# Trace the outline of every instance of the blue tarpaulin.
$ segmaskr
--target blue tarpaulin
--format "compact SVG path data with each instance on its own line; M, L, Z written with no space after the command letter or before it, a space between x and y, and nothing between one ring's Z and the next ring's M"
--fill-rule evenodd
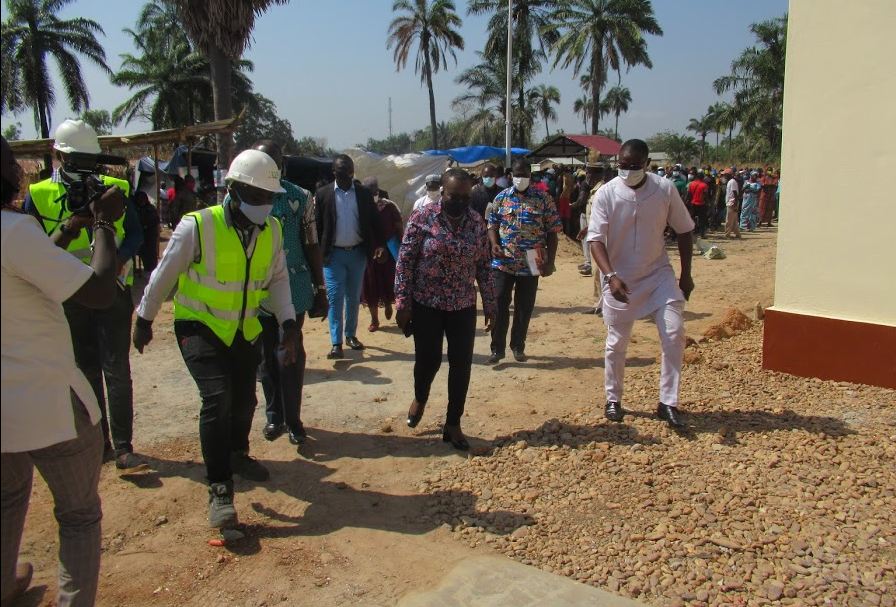
M444 150L427 150L422 153L429 155L444 155L448 156L453 160L461 164L471 164L498 157L503 157L506 152L506 148L502 147L488 146L468 146ZM519 148L511 148L512 155L517 156L523 156L529 153L529 149Z

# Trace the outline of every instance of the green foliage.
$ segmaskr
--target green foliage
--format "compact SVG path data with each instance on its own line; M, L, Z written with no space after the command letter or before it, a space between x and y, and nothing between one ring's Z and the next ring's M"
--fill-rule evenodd
M2 136L8 141L12 141L21 139L21 123L18 122L14 123L10 123L3 129Z
M143 7L135 29L124 30L132 39L139 54L123 53L121 69L112 76L112 83L134 90L134 94L113 111L112 120L115 124L127 123L139 117L150 121L154 129L173 128L214 119L213 98L209 63L207 57L195 49L184 31L175 5L167 0L152 0ZM252 70L252 64L245 59L231 63L231 92L237 107L256 109L252 83L246 74Z
M96 21L84 18L62 19L56 14L72 0L7 0L6 20L0 26L0 55L2 59L0 70L0 82L2 89L0 96L0 111L17 113L27 108L33 109L35 126L44 138L50 137L51 111L56 101L56 88L50 75L48 60L51 56L56 62L65 96L71 109L76 113L89 106L89 93L81 71L80 55L109 73L104 50L97 37L105 33Z
M548 120L557 120L557 114L553 104L559 104L561 99L560 92L556 87L540 84L529 91L528 98L529 103L539 117L545 121L546 137L550 137L548 125Z
M651 151L664 152L676 163L690 164L696 160L700 153L700 144L695 138L670 131L664 131L654 135L646 140Z
M730 74L715 80L714 87L718 95L733 90L733 113L750 139L763 138L769 151L778 157L780 152L783 106L787 24L787 14L781 17L750 25L750 30L756 37L758 44L745 50L732 62Z
M653 67L647 49L645 34L662 35L663 31L656 20L650 0L565 0L558 3L550 18L550 23L543 31L557 37L551 49L554 54L554 66L572 67L576 75L587 74L593 108L601 108L601 94L610 70L620 72L623 67L629 68L638 65ZM591 133L598 133L600 112L590 111Z
M87 110L82 113L80 118L94 129L98 135L107 135L111 133L112 121L109 112L105 110L97 109L95 110Z
M416 43L415 72L421 76L421 82L426 84L429 96L432 148L438 148L435 101L432 79L432 74L447 66L448 56L456 61L455 49L464 50L464 40L457 30L462 23L451 0L395 0L392 11L399 14L391 23L388 29L387 49L395 48L393 56L398 71L406 66L414 45Z
M269 139L278 143L285 154L298 154L300 149L299 142L295 139L291 123L287 120L279 117L274 102L260 94L256 93L253 96L253 110L246 113L243 120L234 134L236 150L241 150L249 148L257 141L263 139ZM309 146L306 140L305 149Z

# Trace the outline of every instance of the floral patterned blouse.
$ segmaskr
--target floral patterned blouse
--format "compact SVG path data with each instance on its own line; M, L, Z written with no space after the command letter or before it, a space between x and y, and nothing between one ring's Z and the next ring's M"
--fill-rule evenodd
M397 260L395 284L396 306L400 310L411 307L413 300L425 306L446 311L456 311L476 306L476 282L479 288L485 312L493 317L496 308L493 276L490 269L490 256L485 223L478 213L470 208L458 228L453 227L441 213L441 201L436 201L413 212L408 222Z

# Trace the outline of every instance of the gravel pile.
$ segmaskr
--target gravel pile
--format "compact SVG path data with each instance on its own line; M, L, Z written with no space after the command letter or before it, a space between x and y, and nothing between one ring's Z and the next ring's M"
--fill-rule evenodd
M794 377L761 371L761 325L721 342L703 343L689 349L691 362L685 366L682 396L689 429L679 436L653 417L659 366L627 369L626 423L610 425L594 405L566 419L550 420L538 428L495 440L493 448L433 474L420 488L432 494L429 516L454 530L458 538L474 546L486 544L522 562L655 605L895 605L896 594L896 391Z

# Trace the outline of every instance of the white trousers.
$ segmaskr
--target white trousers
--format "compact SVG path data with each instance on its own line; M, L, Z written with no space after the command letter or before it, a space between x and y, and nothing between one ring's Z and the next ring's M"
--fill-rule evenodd
M592 260L590 250L590 245L587 240L587 238L583 238L582 243L583 249L584 263L592 267L595 274L598 270L596 264L592 264ZM588 227L588 218L586 218L585 214L581 214L580 219L580 229L584 229Z
M685 346L684 317L683 319L684 302L673 302L665 305L658 309L655 315L655 320L662 349L662 356L659 399L663 404L676 408L679 403L680 377ZM610 401L622 402L626 354L634 323L632 322L608 324L605 351L605 377L606 399Z

